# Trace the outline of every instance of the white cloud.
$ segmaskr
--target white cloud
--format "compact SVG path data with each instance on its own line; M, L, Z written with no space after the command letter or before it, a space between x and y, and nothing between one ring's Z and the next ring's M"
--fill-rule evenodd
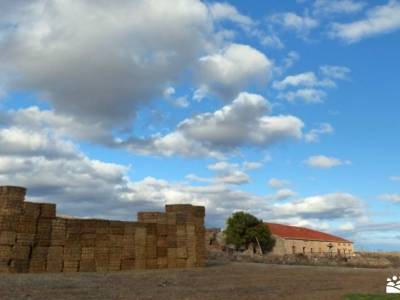
M296 196L297 194L296 192L292 190L287 188L285 188L277 190L276 195L275 193L275 198L278 200L285 200L292 197Z
M389 179L392 181L399 182L400 182L400 176L391 176Z
M253 170L257 169L262 168L264 164L263 162L259 162L245 161L243 164L243 168L246 170Z
M190 104L186 96L182 96L178 98L173 102L175 106L181 108L185 108L189 107Z
M229 163L225 161L220 161L213 164L208 165L207 168L210 170L218 172L225 172L234 170L238 168L239 166L238 164L230 163Z
M213 164L208 165L207 168L217 173L216 177L214 178L214 182L219 183L230 184L234 184L238 185L248 183L250 182L250 177L245 173L241 170L239 164L231 163L224 161L220 161Z
M282 189L290 185L290 182L286 180L282 179L272 178L268 181L268 185L272 188L277 189Z
M33 154L41 155L45 155L50 158L55 158L59 157L68 158L72 158L75 156L76 150L75 146L71 143L61 141L50 135L43 134L30 130L23 130L19 128L14 127L10 128L6 128L0 129L0 155L20 156L21 157Z
M335 66L329 65L325 65L320 67L321 73L325 76L330 78L337 79L345 80L349 78L349 75L351 71L349 68L342 66Z
M251 82L262 83L266 83L269 77L272 67L272 62L266 55L249 46L240 44L231 44L218 53L208 55L200 58L198 71L199 81L203 89L216 94L224 99L228 99L233 97Z
M276 204L273 206L272 213L281 217L296 217L322 219L336 219L358 217L363 214L363 206L361 201L351 194L343 193L335 193L331 194L328 194L309 197L292 202L283 204Z
M295 91L291 91L279 93L278 98L284 99L290 102L291 102L295 101L299 99L305 102L306 103L322 103L324 100L326 96L326 92L322 91L324 90L310 88L306 88L304 89L300 89Z
M331 34L332 36L347 41L345 42L353 43L365 38L381 34L392 32L400 29L400 3L396 0L389 0L388 4L376 6L367 11L365 18L360 20L349 23L337 23L333 24Z
M316 14L332 15L333 14L350 14L360 12L365 6L364 2L349 0L338 0L334 1L328 0L316 0L313 5L313 12Z
M265 114L270 113L270 106L266 99L259 95L246 93L241 93L233 102L212 113L204 113L185 120L178 125L176 130L164 136L157 136L150 140L133 140L127 141L124 145L136 152L151 153L166 155L178 154L188 156L206 156L221 157L223 153L235 151L240 147L245 146L251 146L255 147L268 146L276 142L288 139L298 139L302 138L302 129L304 125L300 119L289 115L269 116Z
M393 202L398 203L400 203L400 194L382 194L384 195L380 195L379 198L381 200Z
M307 103L322 103L327 94L326 94L325 90L329 88L335 88L337 85L334 80L344 80L349 78L350 69L346 67L325 65L320 67L322 78L317 77L314 72L305 72L287 76L283 80L273 82L273 88L279 90L278 98L284 99L291 102L299 99ZM284 70L284 66L281 71L278 67L278 73Z
M272 15L270 19L272 22L280 25L286 29L296 31L300 35L305 35L309 33L309 31L317 27L319 24L318 20L308 16L300 16L295 13L291 12L287 12L285 13L280 13Z
M280 81L275 81L273 84L273 88L278 89L280 90L285 89L290 86L294 87L301 86L306 86L311 87L315 86L317 82L317 78L313 72L306 72L304 73L299 73L301 74L287 76L287 77Z
M163 94L165 98L169 98L175 94L175 92L176 92L174 87L168 86L170 87L165 88Z
M259 39L261 44L264 46L271 47L279 49L283 49L285 46L281 39L276 35L272 33L268 33L270 34L265 34L261 35Z
M331 134L334 132L334 128L328 123L321 123L319 127L311 130L309 132L304 135L305 141L309 143L314 143L319 142L320 136L320 135L325 134Z
M28 199L34 201L49 201L58 203L58 213L83 217L91 217L133 220L136 212L142 210L158 210L168 203L189 203L203 205L207 205L207 216L212 224L223 225L225 218L235 210L248 210L254 207L267 211L266 198L256 196L245 192L233 190L230 186L244 183L249 180L246 174L234 171L230 174L222 174L211 181L201 179L210 185L204 186L193 186L183 183L172 183L165 180L147 177L139 181L132 181L128 176L128 166L91 159L80 151L72 143L55 137L51 141L45 132L39 132L33 136L29 130L13 127L0 130L2 148L0 150L0 185L20 185L28 188ZM192 176L188 176L188 180L200 179Z
M231 184L238 185L245 184L250 182L250 177L245 173L241 171L233 171L228 173L219 175L216 178L216 182L218 183Z
M145 0L97 1L82 0L60 1L36 1L2 1L0 19L15 26L0 26L0 67L2 71L1 82L7 92L20 91L29 91L48 102L58 115L69 117L84 125L93 124L110 134L121 129L130 129L139 107L145 103L163 95L166 86L175 84L184 72L196 69L199 57L206 55L220 46L208 6L199 0L170 0L149 1Z
M338 227L339 230L344 231L353 231L355 228L354 224L351 222L347 222L342 224Z
M216 2L209 5L212 16L215 20L228 20L238 24L239 25L243 27L247 28L251 27L255 25L255 23L250 17L240 14L237 9L233 6L227 3L224 3Z
M15 111L11 110L7 112L0 112L0 116L5 124L9 126L15 126L19 128L26 129L33 131L40 131L46 129L51 129L54 134L58 136L71 137L81 140L86 140L100 143L108 145L112 145L114 139L110 132L106 131L102 126L101 123L87 122L82 120L78 120L74 117L67 115L58 114L51 110L42 110L35 106L25 108L21 108Z
M302 73L294 75L290 75L280 81L274 81L273 86L273 88L280 90L283 90L289 87L297 87L301 86L306 87L334 87L337 85L332 80L328 79L319 80L316 75L312 72L304 72L306 73Z
M308 166L315 168L325 169L329 169L333 167L344 165L350 165L352 161L345 161L332 157L330 157L322 155L318 155L316 156L312 156L308 158L305 162Z

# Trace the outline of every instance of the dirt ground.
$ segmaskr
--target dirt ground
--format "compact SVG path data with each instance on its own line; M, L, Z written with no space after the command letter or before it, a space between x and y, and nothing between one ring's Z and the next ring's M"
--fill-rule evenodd
M235 263L215 264L204 268L194 269L166 270L153 270L107 273L14 274L0 274L0 300L17 299L63 300L69 299L78 300L97 299L202 299L285 299L329 300L342 299L344 294L353 293L384 293L386 280L391 275L400 275L400 269L358 269L338 267L328 267L273 265L241 262Z

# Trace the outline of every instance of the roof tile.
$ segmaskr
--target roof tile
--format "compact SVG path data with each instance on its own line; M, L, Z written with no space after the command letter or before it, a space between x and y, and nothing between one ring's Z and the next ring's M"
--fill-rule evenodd
M322 232L306 228L286 225L273 223L265 223L269 228L272 234L284 238L308 240L324 241L331 242L341 242L352 243L351 241L344 239L340 237L329 234Z

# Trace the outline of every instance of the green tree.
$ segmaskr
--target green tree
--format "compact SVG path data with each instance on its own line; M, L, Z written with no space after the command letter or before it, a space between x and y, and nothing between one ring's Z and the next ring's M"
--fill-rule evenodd
M268 227L263 222L263 221L248 213L242 212L235 212L227 221L227 227L225 231L226 243L234 245L238 249L241 247L247 247L251 244L258 245L258 243L264 252L271 251L275 244L275 240L272 238L271 233Z

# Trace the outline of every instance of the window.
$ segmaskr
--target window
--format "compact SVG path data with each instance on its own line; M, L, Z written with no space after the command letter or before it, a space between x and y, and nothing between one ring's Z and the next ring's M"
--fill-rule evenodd
M292 246L292 253L295 254L296 252L296 247L294 246Z
M306 247L303 247L303 254L307 253L306 252Z

